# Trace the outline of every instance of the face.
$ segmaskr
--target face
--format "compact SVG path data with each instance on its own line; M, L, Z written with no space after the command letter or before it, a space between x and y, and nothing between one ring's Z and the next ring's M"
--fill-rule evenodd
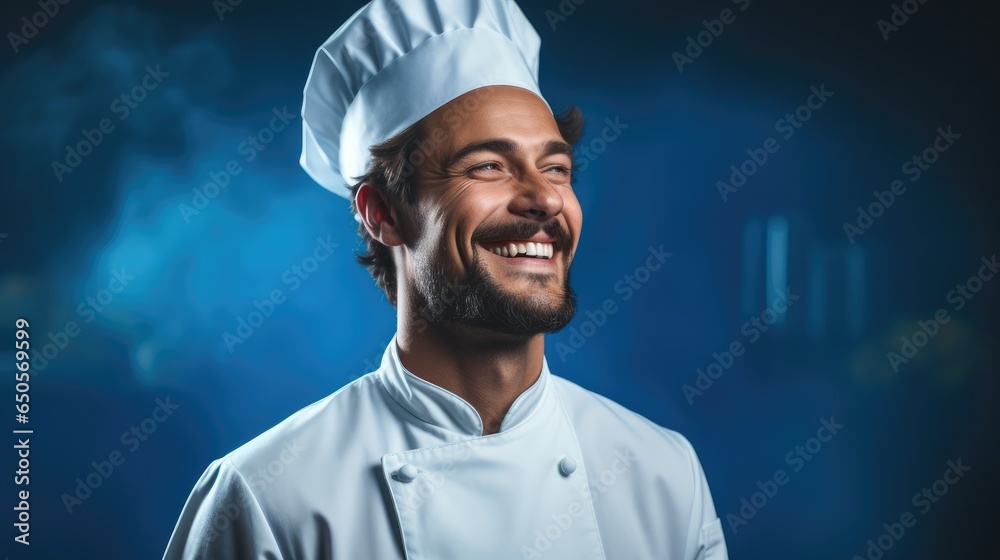
M497 86L476 89L440 108L427 118L422 152L427 156L416 170L416 200L412 241L406 244L401 263L422 317L428 320L522 336L555 331L567 325L575 312L575 296L569 284L569 270L582 228L582 211L571 185L571 148L562 138L552 114L543 101L531 92L515 87Z

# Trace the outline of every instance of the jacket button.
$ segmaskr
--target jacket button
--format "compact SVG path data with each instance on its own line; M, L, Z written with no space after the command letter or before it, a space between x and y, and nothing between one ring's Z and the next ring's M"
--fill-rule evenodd
M564 476L568 476L576 470L577 466L576 461L572 457L566 456L560 461L559 466L559 470Z
M418 474L418 469L414 465L410 464L404 464L397 472L397 477L400 481L405 482L410 482L417 478Z

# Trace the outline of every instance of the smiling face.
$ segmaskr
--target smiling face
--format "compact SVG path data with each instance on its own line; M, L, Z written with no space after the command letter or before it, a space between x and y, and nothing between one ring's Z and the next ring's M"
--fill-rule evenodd
M541 99L527 90L505 86L492 86L467 93L429 115L425 121L425 159L416 172L412 236L396 253L397 269L402 271L399 288L409 291L422 315L429 320L523 336L558 330L568 324L575 311L575 296L569 284L569 270L582 228L582 211L571 184L572 148L562 137L552 113ZM456 117L456 108L475 106L473 110Z

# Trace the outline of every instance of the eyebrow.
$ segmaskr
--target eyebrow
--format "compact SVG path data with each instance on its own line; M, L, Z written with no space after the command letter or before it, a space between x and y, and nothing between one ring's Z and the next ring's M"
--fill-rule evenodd
M458 161L473 153L480 151L491 151L508 157L514 155L517 151L517 144L507 138L492 138L473 142L466 145L447 158L444 168L449 168ZM554 140L548 140L542 149L541 158L556 154L563 154L573 159L573 151L571 146L564 141Z

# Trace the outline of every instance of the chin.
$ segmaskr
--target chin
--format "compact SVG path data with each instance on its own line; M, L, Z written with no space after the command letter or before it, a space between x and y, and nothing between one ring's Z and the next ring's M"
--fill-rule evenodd
M466 277L459 281L440 263L429 267L415 275L415 288L419 295L419 300L430 312L430 321L438 320L447 323L524 337L561 330L572 320L576 309L576 297L570 286L568 268L564 273L549 271L521 270L511 274L505 267L498 268L480 258L476 258Z

